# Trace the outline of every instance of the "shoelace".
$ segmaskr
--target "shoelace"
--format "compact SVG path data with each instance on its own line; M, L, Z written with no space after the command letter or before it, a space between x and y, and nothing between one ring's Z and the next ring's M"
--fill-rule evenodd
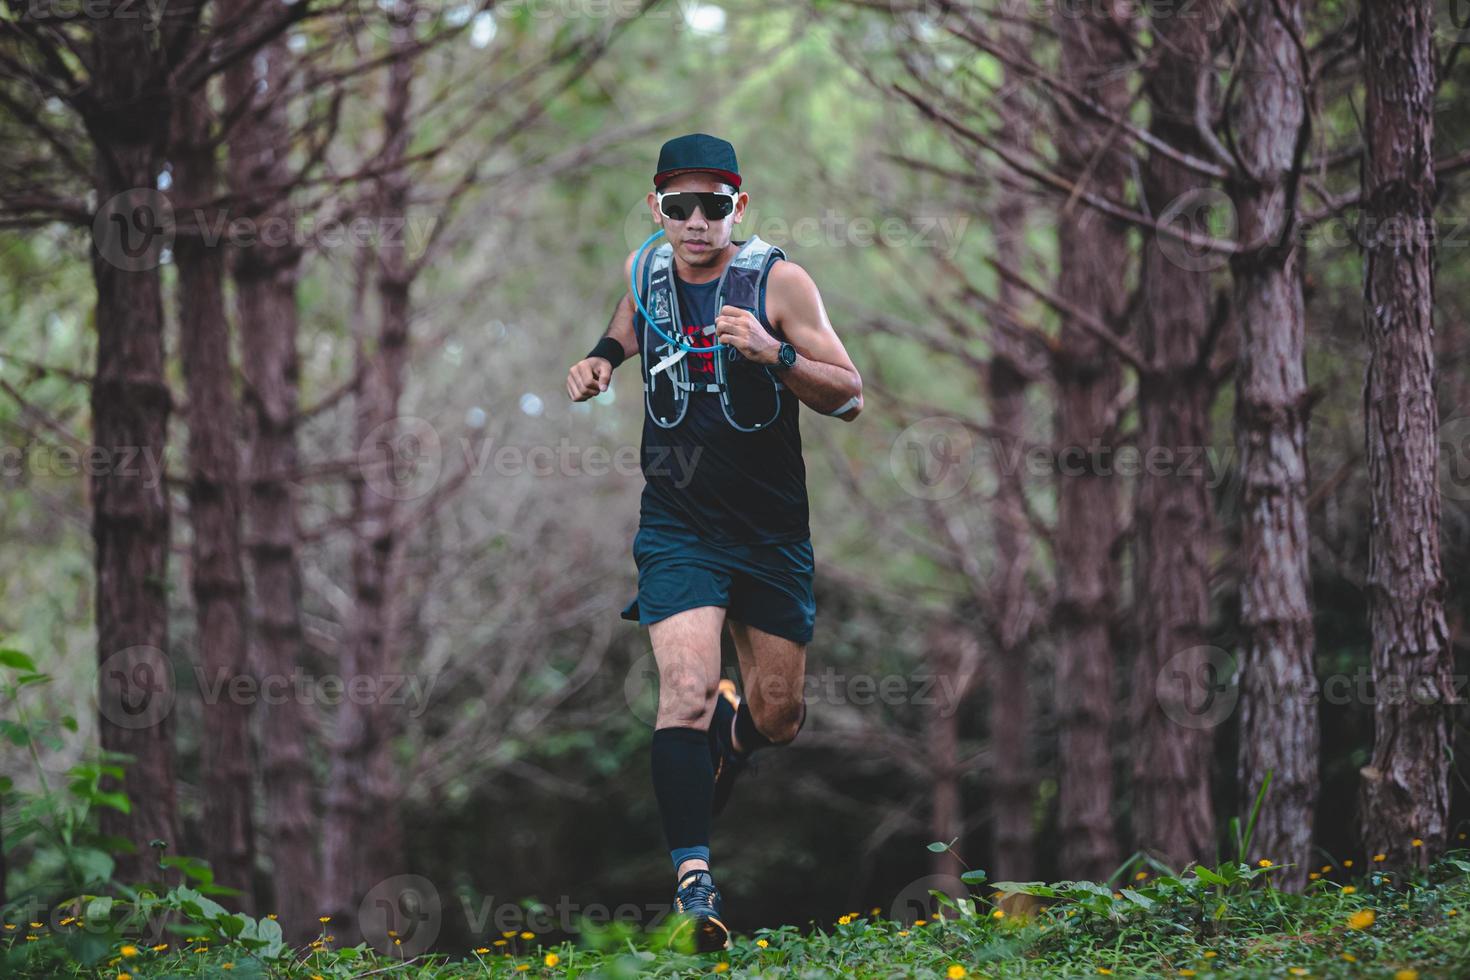
M708 908L713 910L714 906L713 900L716 890L713 884L704 884L705 879L696 878L694 882L684 888L680 889L679 896L683 902L685 911L692 911L698 908Z

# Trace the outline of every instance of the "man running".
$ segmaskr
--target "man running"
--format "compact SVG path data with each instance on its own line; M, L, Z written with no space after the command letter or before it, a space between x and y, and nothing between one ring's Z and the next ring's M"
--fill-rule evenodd
M639 575L637 594L621 615L648 628L661 683L652 745L652 779L677 882L675 903L701 952L730 947L710 867L710 819L724 808L735 779L758 749L791 742L805 722L804 663L815 620L814 569L797 403L850 422L862 410L862 380L829 321L819 291L807 272L758 239L731 242L748 206L732 145L707 134L689 134L663 144L647 204L669 243L634 266L637 249L624 262L623 283L638 282L640 313L631 294L623 296L601 341L568 371L567 392L574 402L605 392L620 361L639 352L646 396L640 461L646 480L633 552ZM720 676L721 632L727 625L737 651L745 697ZM667 342L672 338L687 348L722 344L734 349L695 354Z

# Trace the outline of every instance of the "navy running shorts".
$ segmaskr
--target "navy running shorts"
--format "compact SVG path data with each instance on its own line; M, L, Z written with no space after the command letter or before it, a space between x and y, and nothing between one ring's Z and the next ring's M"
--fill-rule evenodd
M815 604L813 591L814 555L810 538L790 544L716 544L703 540L688 529L641 525L634 539L633 554L638 570L638 594L623 610L620 618L645 626L694 607L723 606L729 618L803 645L810 642L814 632Z

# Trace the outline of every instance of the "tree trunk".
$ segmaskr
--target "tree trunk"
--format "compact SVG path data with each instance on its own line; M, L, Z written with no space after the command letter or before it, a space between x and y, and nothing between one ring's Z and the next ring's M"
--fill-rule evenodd
M1362 834L1369 854L1384 853L1394 864L1426 863L1444 851L1448 827L1450 732L1447 710L1453 661L1443 607L1445 583L1441 572L1433 313L1432 220L1435 194L1433 104L1435 88L1434 5L1426 0L1367 0L1362 4L1367 148L1362 172L1365 326L1370 355L1365 384L1365 432L1371 503L1368 604L1375 689L1375 746L1371 763L1362 770Z
M1300 139L1304 142L1306 120L1301 59L1293 35L1302 32L1300 0L1251 0L1242 8L1241 50L1233 120L1236 145L1248 173L1235 175L1231 190L1238 214L1239 241L1256 247L1232 257L1236 317L1241 327L1235 424L1241 471L1242 576L1240 598L1244 650L1241 668L1239 777L1244 807L1251 806L1269 771L1273 778L1260 814L1249 857L1296 865L1274 881L1286 888L1300 887L1311 860L1311 841L1318 782L1318 731L1313 668L1314 643L1308 562L1306 435L1309 407L1304 358L1304 310L1294 213Z
M412 130L408 121L414 65L410 52L412 39L404 26L395 29L395 53L389 67L381 162L389 171L378 183L377 211L386 230L377 247L378 336L370 349L359 349L360 386L356 396L356 439L359 466L352 472L354 608L342 660L343 676L382 679L398 671L394 602L399 541L395 526L397 507L392 489L400 434L397 421L409 348L411 271L406 250L406 233L388 234L391 229L404 227L411 177L401 166ZM402 704L358 703L348 698L339 708L328 794L326 857L328 895L334 915L342 915L348 935L357 935L356 903L377 881L402 871L403 841L400 817L401 782L390 754L393 737L400 732Z
M991 669L987 671L990 700L990 739L993 761L991 784L992 795L991 874L995 880L1030 880L1034 873L1033 767L1029 759L1030 725L1027 651L1031 601L1027 577L1031 554L1020 473L999 466L999 482L992 509L996 569L992 589L992 604L998 618ZM995 353L986 372L991 418L1005 460L1020 459L1027 377L1002 355Z
M155 189L169 124L169 102L161 60L145 19L134 16L94 20L92 90L96 107L85 120L97 149L95 183L98 205L111 223L98 233L91 261L96 289L97 364L91 395L94 452L108 465L94 467L91 477L99 670L99 730L102 749L132 755L121 784L108 778L105 788L127 792L132 812L100 808L101 832L130 841L134 850L117 858L116 877L129 883L161 878L151 840L178 847L174 751L173 681L169 659L167 588L170 518L163 468L171 396L164 377L163 315L158 267L164 237L158 234L164 201ZM141 464L151 459L159 464L158 473Z
M290 233L290 213L281 186L290 175L281 149L290 141L282 98L287 51L278 39L225 70L226 105L231 111L249 104L230 132L228 177L231 193L246 207L266 194L274 197L265 208L248 208L260 235L232 251L243 389L248 554L253 587L250 661L262 684L282 684L306 663L302 631L295 474L297 467L298 377L296 289L300 252ZM288 938L294 942L315 936L319 913L316 843L318 828L309 755L311 725L307 704L294 697L266 699L258 712L259 756L265 792L267 849L272 869L273 905ZM255 7L249 0L233 0L231 15L245 17Z
M203 711L201 787L204 807L205 853L219 883L243 892L228 902L241 912L254 915L253 770L250 747L250 704L231 695L233 679L248 675L245 596L241 549L241 510L236 438L237 412L228 325L223 300L223 254L219 243L210 245L187 229L195 223L215 227L217 216L187 213L219 193L206 88L202 86L180 107L179 140L173 155L176 216L187 231L176 239L175 254L178 277L181 360L188 392L189 486L193 596L195 600L199 668L203 671L206 696Z
M1122 533L1118 484L1111 476L1121 374L1117 361L1088 330L1063 316L1056 363L1058 398L1056 429L1059 497L1056 535L1058 652L1055 683L1058 720L1060 870L1067 877L1103 879L1115 870L1119 857L1113 822L1113 743L1115 654L1111 631L1118 573L1114 550ZM1128 245L1124 225L1074 201L1058 215L1059 295L1119 330L1125 312ZM1126 10L1115 23L1105 14L1072 10L1054 18L1068 81L1114 112L1124 112L1128 89L1119 67L1129 61L1118 34L1125 29ZM1105 196L1122 199L1125 180L1124 159L1109 138L1109 128L1088 115L1060 120L1059 149L1063 174Z
M1134 751L1132 825L1134 845L1179 870L1191 861L1214 860L1215 841L1210 789L1212 731L1190 714L1191 693L1171 681L1177 677L1199 678L1209 620L1209 580L1212 527L1210 494L1198 454L1210 441L1209 412L1214 393L1209 371L1210 273L1206 263L1175 262L1156 236L1144 243L1143 272L1145 299L1139 322L1140 348L1152 369L1139 380L1139 450L1143 459L1135 503L1135 586L1138 645L1132 687ZM1185 9L1172 5L1155 13L1153 23L1162 55L1148 86L1152 132L1168 145L1204 157L1194 126L1196 80L1210 56L1208 4L1196 3ZM1171 158L1153 152L1144 165L1144 189L1150 213L1168 215L1172 205L1192 218L1194 196L1208 184Z

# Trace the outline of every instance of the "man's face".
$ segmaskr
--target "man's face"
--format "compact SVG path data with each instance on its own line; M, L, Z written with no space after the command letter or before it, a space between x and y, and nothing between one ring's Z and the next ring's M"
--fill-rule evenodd
M742 192L738 194L733 212L722 219L711 221L705 215L702 208L696 208L685 221L677 221L663 214L658 205L657 194L651 192L647 199L655 221L662 226L677 256L688 266L710 266L718 263L723 252L730 243L734 226L741 221L748 202L748 195ZM664 194L681 191L696 192L728 192L732 189L712 174L688 173L671 178L661 189Z

